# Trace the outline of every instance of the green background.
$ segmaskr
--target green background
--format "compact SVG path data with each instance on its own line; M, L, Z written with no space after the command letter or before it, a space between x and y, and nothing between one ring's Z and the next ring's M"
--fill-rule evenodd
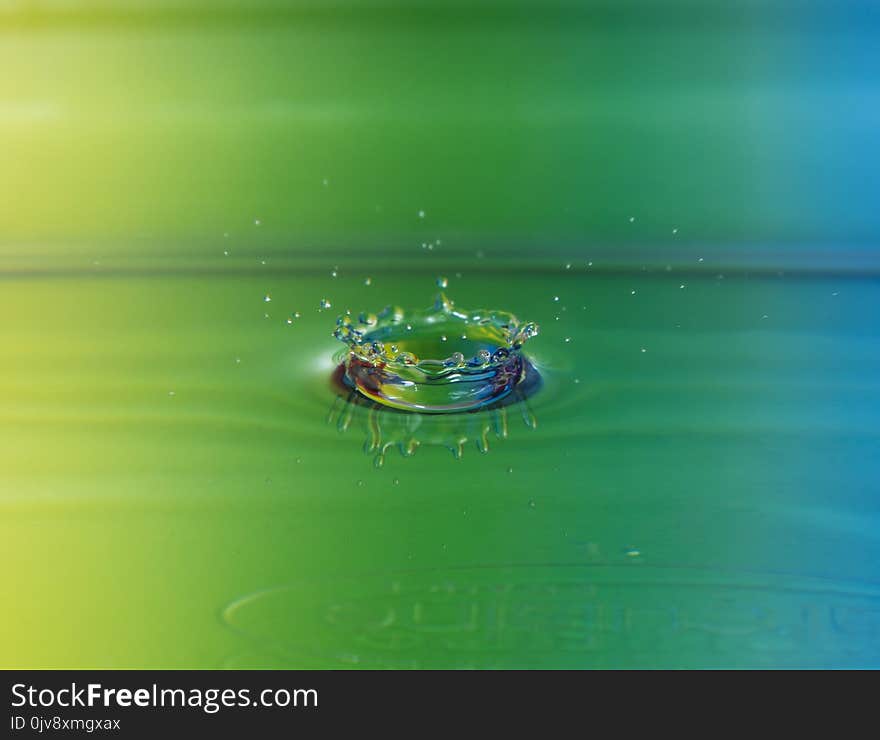
M880 660L878 450L877 238L877 16L869 4L630 2L613 3L16 3L0 5L0 565L4 590L0 662L5 667L569 667L876 666ZM364 451L370 420L357 408L341 430L329 377L339 344L330 337L338 312L429 306L441 273L459 307L507 309L543 328L528 347L545 385L529 402L534 429L510 406L508 438L477 450L484 416L379 418L385 441L422 443L412 458L390 453L380 469ZM446 447L465 439L465 455L457 462Z

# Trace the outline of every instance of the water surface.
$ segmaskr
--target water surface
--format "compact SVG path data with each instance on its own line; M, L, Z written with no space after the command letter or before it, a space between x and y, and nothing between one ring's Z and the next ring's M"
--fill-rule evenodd
M491 305L540 322L543 333L530 343L530 356L546 382L529 400L534 428L511 408L506 440L491 433L486 454L468 431L460 461L428 435L411 458L390 451L381 469L363 449L370 429L359 408L345 431L327 420L337 394L331 381L336 310L427 305L435 289L435 271L416 266L365 272L363 264L338 265L338 274L289 263L241 269L218 258L215 270L117 270L4 276L0 328L0 545L9 597L4 604L3 663L10 666L169 667L772 666L877 665L880 616L878 474L878 294L874 278L683 269L603 270L598 265L547 263L526 271L500 270L474 256L449 276L449 293L464 305Z

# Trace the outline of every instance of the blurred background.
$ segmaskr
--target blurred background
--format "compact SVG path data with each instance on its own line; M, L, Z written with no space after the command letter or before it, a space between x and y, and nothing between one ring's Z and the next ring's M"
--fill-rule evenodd
M255 2L183 0L5 0L0 6L0 122L4 144L0 210L3 255L11 258L56 248L58 257L211 254L226 232L242 250L403 250L442 233L449 249L470 248L475 241L527 253L592 244L615 249L691 244L776 255L795 264L830 253L842 264L869 261L878 231L877 55L873 53L880 13L873 2L632 0L568 2L518 0ZM416 214L430 206L430 230Z
M8 598L0 615L2 667L824 667L880 665L880 373L879 316L880 195L880 6L866 0L460 1L0 0L0 572ZM486 455L477 450L485 418L379 420L390 446L419 441L415 457L390 454L380 469L364 451L374 423L356 410L348 421L328 380L338 346L330 337L338 312L428 306L441 275L458 305L508 310L543 327L531 350L545 385Z

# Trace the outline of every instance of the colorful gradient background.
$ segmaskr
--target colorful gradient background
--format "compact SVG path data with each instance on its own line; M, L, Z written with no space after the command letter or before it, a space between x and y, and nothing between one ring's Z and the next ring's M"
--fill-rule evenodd
M0 666L5 667L880 667L880 347L878 341L880 238L880 9L871 2L624 0L601 2L236 2L232 0L0 1ZM412 459L392 454L380 470L363 451L370 421L357 412L342 430L330 385L336 312L429 304L441 273L458 305L508 309L543 326L531 350L546 383L529 402L538 426L530 428L511 409L508 438L478 453L479 418L384 427L390 442L414 435L423 445ZM465 438L461 461L442 447Z

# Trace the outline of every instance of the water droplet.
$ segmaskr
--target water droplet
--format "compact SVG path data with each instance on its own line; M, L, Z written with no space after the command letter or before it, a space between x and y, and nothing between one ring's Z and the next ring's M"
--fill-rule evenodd
M512 474L514 472L514 468L512 466L507 468L507 472L508 474Z
M331 302L327 299L326 298L322 298L319 303L319 310L323 310L331 308L332 306Z
M400 480L398 478L394 478L392 482L394 486L395 485L396 486L400 484Z
M271 302L271 300L272 300L270 295L266 294L264 298L264 302Z
M357 486L359 487L363 487L364 485L364 481L362 480L357 480Z
M293 318L297 319L301 318L301 313L297 311L298 312L294 312L293 317Z
M631 290L631 295L635 295L636 294L636 290Z
M444 289L448 287L448 278L444 276L439 276L436 280L437 286Z
M329 185L329 179L327 178L323 178L322 183L323 186L326 187Z
M570 270L572 267L571 263L566 263L565 265L565 269L568 270Z
M234 361L235 361L236 364L240 364L241 363L241 359L240 357L236 357Z
M339 318L333 335L348 346L347 377L361 392L373 401L400 409L429 413L435 409L462 411L485 406L511 392L522 377L523 360L519 353L521 346L538 331L534 324L518 322L515 317L505 311L467 312L444 299L441 295L432 307L423 311L406 312L395 307L389 307L376 316L363 313L357 323L345 316ZM469 383L467 398L460 393L462 378ZM466 344L460 349L456 346L459 335Z
M554 302L559 302L560 298L559 296L554 296L553 299Z
M338 273L336 269L335 269L330 272L332 278L336 278L338 275Z
M678 228L673 228L672 230L672 234L675 235L678 233Z
M168 395L171 396L175 396L178 394L174 391L168 391Z
M639 549L634 547L630 547L625 550L625 555L631 558L635 558L640 557L641 553Z
M367 286L371 286L372 282L372 278L370 277L366 277L364 281L364 285Z
M418 212L418 216L420 219L424 219L426 215L425 211L423 210L419 210Z
M566 343L570 343L571 341L571 337L565 337L564 342Z
M529 508L534 509L536 508L536 504L535 500L531 499L528 503Z
M642 349L641 347L641 352L644 353L646 353L647 349L643 347Z
M682 284L678 287L681 289L685 289L686 285L684 284Z
M636 217L632 216L629 218L629 222L632 223L634 223L636 219L634 218Z
M223 254L225 255L223 256L227 256L229 255L229 251L228 250L224 250Z
M260 226L261 224L261 220L259 219L255 219L254 222L255 226Z

